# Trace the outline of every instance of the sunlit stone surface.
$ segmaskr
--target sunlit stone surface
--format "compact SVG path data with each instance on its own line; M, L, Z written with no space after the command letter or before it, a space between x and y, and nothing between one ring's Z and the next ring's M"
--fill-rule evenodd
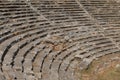
M83 80L87 80L84 76L80 76L86 74L81 71L92 69L90 67L94 61L99 60L101 63L102 61L101 57L108 56L108 55L112 56L116 61L116 56L114 55L120 56L120 0L0 0L0 80ZM97 80L99 79L93 77L89 78L88 76L88 80ZM110 68L102 66L100 69L104 68L106 70ZM120 63L116 63L116 67L119 68ZM112 60L109 57L108 60ZM111 66L111 63L107 64ZM108 73L112 73L109 70ZM95 67L95 71L97 68ZM90 76L89 74L86 75ZM95 65L96 66L100 65Z

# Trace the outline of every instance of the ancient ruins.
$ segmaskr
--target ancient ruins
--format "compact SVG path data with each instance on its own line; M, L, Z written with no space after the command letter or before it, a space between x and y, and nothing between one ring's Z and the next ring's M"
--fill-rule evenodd
M120 80L120 0L0 0L0 80L110 80L109 77L110 75L111 80ZM100 79L102 75L104 79ZM110 72L114 70L115 72ZM116 74L114 78L114 73ZM112 76L109 74L113 74Z

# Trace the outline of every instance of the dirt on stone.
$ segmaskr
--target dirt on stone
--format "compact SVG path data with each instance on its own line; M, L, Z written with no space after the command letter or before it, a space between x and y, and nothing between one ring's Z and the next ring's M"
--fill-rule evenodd
M99 59L92 62L87 70L81 70L83 71L78 70L80 74L79 75L80 80L120 80L120 54L111 54L100 58Z

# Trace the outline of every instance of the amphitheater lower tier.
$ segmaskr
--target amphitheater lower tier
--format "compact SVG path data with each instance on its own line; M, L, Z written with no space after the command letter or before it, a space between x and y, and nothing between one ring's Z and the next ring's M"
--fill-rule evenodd
M120 23L120 0L0 0L0 80L120 80Z

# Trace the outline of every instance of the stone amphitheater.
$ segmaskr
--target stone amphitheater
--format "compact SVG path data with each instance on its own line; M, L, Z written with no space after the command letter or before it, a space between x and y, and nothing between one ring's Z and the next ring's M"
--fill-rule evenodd
M120 75L120 0L0 0L0 80L99 80L95 75L105 72L111 71L113 67L118 68L119 66L119 77ZM113 80L120 80L120 77L116 79L116 76ZM108 79L99 79L102 80L110 80Z

